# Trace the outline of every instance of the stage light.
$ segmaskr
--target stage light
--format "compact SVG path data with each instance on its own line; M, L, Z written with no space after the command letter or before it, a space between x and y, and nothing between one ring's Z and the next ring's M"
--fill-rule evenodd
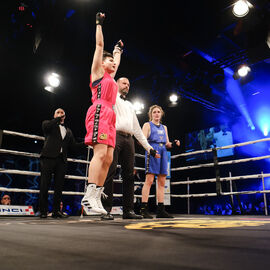
M172 96L171 94L169 98L170 102L175 103L178 101L178 96L176 94L172 94Z
M139 101L135 101L133 104L134 109L136 113L137 114L141 114L143 109L144 109L144 104Z
M256 120L257 124L264 136L268 136L269 135L270 127L270 108L267 106L261 106L256 112Z
M232 11L235 16L238 17L242 17L246 16L249 12L249 8L253 6L247 1L245 0L240 0L235 3Z
M54 88L51 86L45 86L44 89L48 91L53 93L54 92Z
M246 65L242 65L238 70L239 71L237 71L240 77L245 77L248 73L248 71L249 73L251 69L247 66Z
M250 115L249 111L242 92L241 85L236 79L235 75L236 73L239 78L239 76L237 72L234 73L232 69L230 67L226 67L222 69L224 70L225 87L227 92L237 108L244 118L250 127L254 126L253 122ZM196 52L200 55L205 59L211 63L211 62L216 61L216 59L209 55L197 49ZM235 80L232 79L234 78Z
M54 87L58 87L60 84L60 80L59 75L55 73L50 73L52 74L48 75L47 80L50 86L56 88Z
M238 67L238 68L233 75L233 78L236 80L240 78L242 78L246 77L251 70L249 66L248 68L248 66L244 64Z

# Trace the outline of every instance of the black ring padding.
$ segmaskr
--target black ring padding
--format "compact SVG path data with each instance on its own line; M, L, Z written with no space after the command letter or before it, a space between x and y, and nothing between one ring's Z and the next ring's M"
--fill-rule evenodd
M220 171L219 167L217 154L217 150L216 148L212 148L213 158L215 172L216 178L216 190L217 196L220 196L222 192L221 184L220 179Z

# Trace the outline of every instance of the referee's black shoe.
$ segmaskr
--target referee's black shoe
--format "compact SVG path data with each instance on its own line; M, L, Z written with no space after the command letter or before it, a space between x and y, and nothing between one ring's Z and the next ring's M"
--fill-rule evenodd
M105 216L104 214L102 215L101 216L101 220L114 220L114 216L108 212Z
M60 211L56 211L58 212L53 212L52 214L52 218L66 218L70 217L66 214Z
M135 214L135 213L132 209L131 211L123 212L123 219L141 219L144 218L140 215Z

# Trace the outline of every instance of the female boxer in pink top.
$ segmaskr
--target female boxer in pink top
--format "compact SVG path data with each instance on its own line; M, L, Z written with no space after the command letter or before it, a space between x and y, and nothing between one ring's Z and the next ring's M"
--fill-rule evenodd
M117 92L117 85L114 78L120 63L123 44L121 40L115 45L113 54L104 51L104 42L102 30L102 25L106 15L102 13L96 13L96 46L91 69L90 86L92 93L92 101L93 105L89 107L86 117L85 122L87 133L85 139L85 144L93 146L94 154L89 166L88 183L87 189L81 203L86 214L94 213L107 214L101 203L101 195L108 170L113 159L113 153L115 145L115 139L116 135L115 124L116 119L113 107L115 104Z

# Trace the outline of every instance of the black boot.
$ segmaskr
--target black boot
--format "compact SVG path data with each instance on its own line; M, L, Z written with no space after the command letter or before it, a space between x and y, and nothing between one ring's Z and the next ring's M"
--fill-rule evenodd
M158 218L175 218L172 216L167 212L166 211L163 203L158 203L157 211L156 216Z
M153 219L153 217L149 214L148 209L148 204L146 203L142 203L141 205L140 214L144 217L142 218Z

